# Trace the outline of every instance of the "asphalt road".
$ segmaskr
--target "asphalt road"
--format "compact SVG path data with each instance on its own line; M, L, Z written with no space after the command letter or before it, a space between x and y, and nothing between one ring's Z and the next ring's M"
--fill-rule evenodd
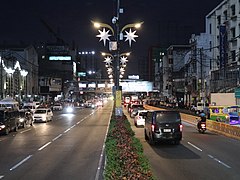
M112 110L112 102L109 102L108 106L101 107L96 110L89 108L78 109L72 114L66 114L54 111L54 119L52 122L44 123L34 123L33 127L29 127L20 130L16 134L14 131L7 136L0 136L0 179L13 180L44 180L48 179L55 180L75 180L96 180L101 179L102 171L102 165L104 160L103 155L104 143Z
M132 128L135 132L135 136L140 139L144 149L144 153L149 160L154 174L157 179L162 180L216 180L240 180L240 156L238 155L240 150L240 141L233 139L207 131L206 134L199 134L194 125L184 122L183 121L184 128L183 135L183 139L180 145L164 144L159 144L154 146L150 146L144 139L144 127L136 128L133 123L133 118L129 117L127 112L125 110L124 112L128 117L131 123Z

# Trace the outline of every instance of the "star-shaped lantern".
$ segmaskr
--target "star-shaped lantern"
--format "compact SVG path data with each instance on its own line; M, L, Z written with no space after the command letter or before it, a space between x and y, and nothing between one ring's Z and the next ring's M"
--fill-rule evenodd
M105 60L104 61L106 65L110 66L112 62L112 58L109 56L108 56L104 58Z
M125 31L126 33L127 34L123 36L126 37L125 41L129 41L129 45L131 48L131 43L132 41L136 42L135 38L139 36L134 34L137 32L135 31L132 32L131 27L129 31L130 32Z
M120 60L121 65L125 65L127 63L125 62L129 62L128 61L126 56L122 56L121 55Z
M99 37L101 39L98 41L103 41L104 45L105 46L107 39L109 41L110 40L109 37L113 35L111 35L109 34L109 30L106 31L104 27L103 30L104 31L98 30L100 34L95 37Z

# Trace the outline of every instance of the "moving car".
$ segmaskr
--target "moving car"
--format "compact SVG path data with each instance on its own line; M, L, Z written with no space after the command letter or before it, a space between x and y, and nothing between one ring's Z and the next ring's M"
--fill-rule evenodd
M36 110L33 115L33 118L34 122L45 122L52 121L53 119L53 113L51 109L49 108L40 108L36 109Z
M169 142L173 142L175 144L179 144L182 138L182 131L183 127L181 121L180 113L177 111L155 110L157 111L148 111L146 117L145 121L144 134L146 140L152 145L158 142L165 141Z
M134 124L136 127L141 126L145 126L145 117L146 119L147 110L138 110L137 114L134 118Z
M10 131L16 131L14 132L18 131L19 125L20 127L19 116L19 111L17 110L2 108L0 110L0 133L7 134L5 135L9 134Z
M24 105L21 109L21 111L26 111L24 112L31 111L33 114L36 109L36 106L28 105Z
M52 108L54 110L58 110L59 111L63 110L63 107L61 103L55 103Z
M138 111L140 110L144 110L144 108L143 104L132 104L130 108L130 117L132 117L136 116Z

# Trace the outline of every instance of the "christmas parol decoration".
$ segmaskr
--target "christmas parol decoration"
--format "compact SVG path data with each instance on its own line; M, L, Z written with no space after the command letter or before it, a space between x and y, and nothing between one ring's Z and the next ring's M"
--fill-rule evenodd
M105 64L110 66L112 62L112 58L109 56L108 56L104 58L105 60L104 59Z
M127 57L125 56L121 56L120 58L120 62L122 65L126 64L127 61L128 63Z
M98 41L103 41L105 47L105 45L107 40L110 41L109 37L113 35L111 35L109 34L109 30L106 31L104 27L103 30L104 31L98 30L100 34L95 37L99 37L101 39Z
M136 42L135 38L139 36L134 34L137 32L135 31L132 32L131 27L129 31L130 32L125 31L126 33L127 34L123 36L126 37L125 41L129 41L129 45L131 48L131 43L132 41Z

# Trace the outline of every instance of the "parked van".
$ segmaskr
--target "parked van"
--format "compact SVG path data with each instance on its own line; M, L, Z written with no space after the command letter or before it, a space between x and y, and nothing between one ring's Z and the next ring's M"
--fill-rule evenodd
M1 100L0 103L0 108L5 108L10 109L19 110L19 103L17 101L10 97L8 97L6 98Z
M19 115L19 111L17 110L8 109L4 108L1 108L0 111L0 133L7 134L5 135L9 134L10 131L17 131L19 126L20 126Z
M176 111L175 111L155 110L157 111L148 111L146 116L145 123L144 131L145 139L152 145L158 142L165 141L173 142L175 144L179 144L182 139L182 130L183 128L181 120L180 113Z

